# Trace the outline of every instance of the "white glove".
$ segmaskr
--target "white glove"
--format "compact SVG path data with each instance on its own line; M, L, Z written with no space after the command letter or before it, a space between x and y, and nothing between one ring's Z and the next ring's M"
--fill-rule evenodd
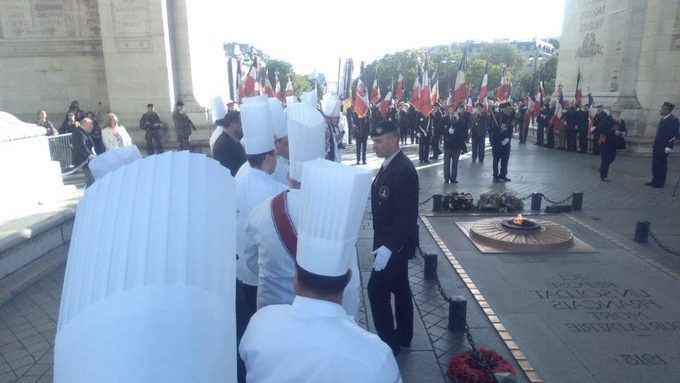
M666 148L664 150L666 154L671 153L672 149L673 148L668 147L664 147Z
M505 138L501 143L503 144L501 145L506 145L508 144L510 140L509 138Z
M447 131L449 131L449 134L454 134L454 130L455 129L451 128Z
M372 251L372 253L375 257L373 268L375 271L379 271L383 270L386 266L392 254L391 250L384 246L380 246L377 250Z

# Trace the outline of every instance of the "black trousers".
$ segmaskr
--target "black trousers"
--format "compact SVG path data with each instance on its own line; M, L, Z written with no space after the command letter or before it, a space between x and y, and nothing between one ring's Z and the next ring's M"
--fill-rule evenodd
M665 184L667 172L667 162L668 154L661 150L654 150L652 156L652 173L653 177L651 182L657 186L663 187Z
M592 154L595 155L599 155L600 153L600 146L598 142L598 138L595 136L593 136L592 139Z
M145 138L147 146L147 152L149 155L156 154L161 154L164 150L161 141L161 134L159 129L154 129L152 130L147 130L145 134Z
M415 130L409 130L410 139L410 143L412 144L417 143L415 144L419 143L418 137L417 136L417 132L416 134Z
M393 254L386 268L379 272L372 271L367 287L368 295L376 331L380 338L391 347L393 351L399 350L399 345L410 346L413 335L413 310L412 295L408 279L408 262L409 254L403 252ZM394 294L395 308L393 316L391 301L391 294Z
M505 178L507 175L507 169L509 160L510 150L510 142L506 145L502 145L498 144L492 147L493 163L492 165L493 169L493 178ZM500 161L500 171L498 166Z
M520 121L519 126L519 143L526 143L528 136L528 128L529 130L528 121L525 125L524 121Z
M250 319L256 310L256 306L257 286L250 286L243 284L240 280L236 280L236 298L235 302L236 316L236 323L237 341L236 345L237 349L237 378L239 382L245 382L246 374L246 367L238 352L238 346L243 335L246 329ZM253 287L255 300L253 301Z
M429 156L430 142L430 136L425 135L421 135L420 139L419 140L419 160L422 162L429 161L428 156Z
M587 129L587 128L583 129L578 129L578 138L579 152L583 153L587 153L588 144Z
M550 148L554 148L555 144L554 140L555 136L555 133L553 127L549 124L546 125L547 146L548 147Z
M608 172L610 164L615 160L616 156L616 149L605 145L600 147L601 164L600 167L600 175L603 179L608 177Z
M544 141L544 134L545 126L544 122L540 121L538 123L537 132L536 130L537 137L536 144L539 145L543 145Z
M366 155L367 137L355 137L356 143L356 157L357 163L363 162L364 164L366 161Z
M441 139L441 135L439 134L434 134L431 140L430 145L432 149L433 156L435 159L439 157L438 156L442 154L442 152L439 147L439 146Z
M566 131L566 150L569 151L576 151L576 140L577 132L575 127L571 128L567 128Z
M472 150L471 148L472 155L471 153L472 161L475 162L478 158L480 163L484 161L485 155L485 147L486 135L479 137L474 135L471 139L471 144Z

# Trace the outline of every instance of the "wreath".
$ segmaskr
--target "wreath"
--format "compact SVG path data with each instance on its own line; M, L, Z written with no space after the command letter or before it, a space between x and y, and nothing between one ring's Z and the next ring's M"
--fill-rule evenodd
M486 373L479 364L472 350L455 354L448 363L447 374L455 383L491 383L495 380L491 375ZM509 373L514 374L514 368L504 357L495 351L486 349L479 349L478 352L481 358L485 359L489 365L489 369L494 373Z

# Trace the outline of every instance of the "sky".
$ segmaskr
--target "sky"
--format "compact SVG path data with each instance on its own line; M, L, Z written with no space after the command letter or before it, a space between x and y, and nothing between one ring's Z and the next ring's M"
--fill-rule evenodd
M251 44L273 58L291 62L296 73L308 74L314 71L326 74L329 81L337 78L338 59L353 58L358 71L359 61L370 62L391 53L405 50L469 40L482 41L493 41L497 39L528 40L538 37L560 37L565 0L477 0L467 1L453 0L443 1L437 0L423 1L345 0L341 1L313 0L290 1L272 0L260 0L249 12L241 8L238 15L227 17L224 41Z

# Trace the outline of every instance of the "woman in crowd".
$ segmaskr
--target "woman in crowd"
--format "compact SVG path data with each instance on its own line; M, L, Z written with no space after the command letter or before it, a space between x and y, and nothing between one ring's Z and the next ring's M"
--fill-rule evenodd
M102 131L102 139L106 150L111 150L120 147L128 146L132 145L131 139L124 126L118 124L119 121L117 116L113 113L109 113L106 117L106 127Z
M46 130L46 136L50 136L58 134L57 130L54 127L52 123L48 120L47 121L46 113L44 110L40 110L37 114L38 118L35 123L39 126L44 127Z

